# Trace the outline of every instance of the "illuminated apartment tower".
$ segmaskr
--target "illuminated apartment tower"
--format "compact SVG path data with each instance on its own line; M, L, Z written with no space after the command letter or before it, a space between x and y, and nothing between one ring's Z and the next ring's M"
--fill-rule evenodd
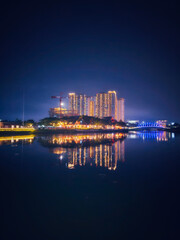
M89 116L94 116L94 114L95 106L93 97L87 97L87 110L86 114Z
M89 109L90 107L89 112L89 116L93 116L94 117L95 108L95 104L93 100L91 100L90 102L90 106Z
M86 95L82 94L78 94L77 96L76 94L77 108L78 115L86 115L86 104L87 106L86 99Z
M72 111L72 115L86 115L86 95L82 94L70 93L68 94L69 100L69 110Z
M107 117L108 115L108 94L106 93L97 93L96 96L96 116L99 118Z
M124 122L125 118L124 114L125 116L124 109L124 102L125 102L124 98L120 98L118 101L118 105L117 103L118 107L117 116L118 114L117 119L119 121L123 121Z
M116 91L108 91L108 116L111 116L115 119L117 119L117 98Z
M69 109L72 113L72 115L78 114L77 113L77 97L75 93L70 93L68 94L69 102Z

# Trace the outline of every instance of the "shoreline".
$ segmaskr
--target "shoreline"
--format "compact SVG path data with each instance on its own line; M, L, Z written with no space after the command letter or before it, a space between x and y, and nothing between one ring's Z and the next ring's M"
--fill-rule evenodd
M143 132L144 130L136 129L115 129L117 130L111 129L72 129L37 129L39 130L21 131L15 131L11 130L7 131L0 131L0 136L15 136L28 135L32 135L32 134L36 136L48 135L55 134L77 134L82 133L84 134L89 133L87 134L94 133L127 133L131 131ZM161 129L155 131L162 131L178 133L180 132L180 129ZM145 131L149 131L150 132L155 130L146 130Z
M93 130L87 129L89 130L81 129L83 130L77 129L60 129L58 130L38 130L35 132L33 133L37 136L47 135L56 134L80 134L80 133L84 134L88 134L103 133L128 133L128 129L122 129L116 130L108 129L110 130L105 129Z
M30 135L34 135L34 131L17 131L19 132L13 131L0 131L0 136L15 136Z
M128 131L128 129L120 129L116 130L110 129L98 129L94 130L87 129L89 130L83 129L57 129L53 130L49 129L38 129L40 130L28 131L12 131L14 130L6 131L0 131L0 136L15 136L26 135L30 135L32 134L36 136L43 135L60 134L71 134L88 133L115 133L113 132L127 133Z

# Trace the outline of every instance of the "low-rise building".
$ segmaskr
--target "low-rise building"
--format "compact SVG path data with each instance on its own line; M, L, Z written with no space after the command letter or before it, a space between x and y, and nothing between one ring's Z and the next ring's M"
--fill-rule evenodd
M70 116L75 116L78 114L74 112L75 111L64 109L66 108L60 108L62 109L58 108L50 108L49 112L49 116L51 117L55 117L60 118L61 115L61 117Z
M0 128L20 128L21 126L15 122L0 122Z

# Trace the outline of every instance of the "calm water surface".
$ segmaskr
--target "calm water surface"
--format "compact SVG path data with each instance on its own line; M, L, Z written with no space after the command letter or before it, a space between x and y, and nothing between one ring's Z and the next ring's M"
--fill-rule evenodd
M144 132L146 133L71 135L59 135L36 137L32 136L12 137L0 137L0 164L1 186L1 208L3 224L1 226L1 239L131 239L178 239L179 215L179 206L178 195L179 191L180 149L180 136L173 133L159 132Z

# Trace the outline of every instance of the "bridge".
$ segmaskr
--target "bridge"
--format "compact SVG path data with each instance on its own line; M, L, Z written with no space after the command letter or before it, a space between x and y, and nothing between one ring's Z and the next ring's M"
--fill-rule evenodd
M143 127L147 128L145 127L152 128L164 128L164 126L163 125L156 122L143 122L139 124L138 125L139 128L145 128Z
M162 124L155 122L141 122L143 123L139 123L136 127L131 128L134 130L162 130L167 128Z

